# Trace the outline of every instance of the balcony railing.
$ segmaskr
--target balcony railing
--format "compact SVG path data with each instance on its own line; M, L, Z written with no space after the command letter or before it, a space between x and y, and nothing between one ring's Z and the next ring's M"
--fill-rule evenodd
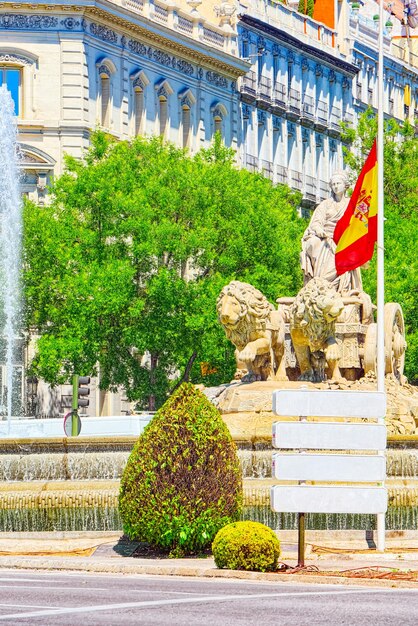
M277 106L280 106L285 107L287 102L287 93L286 86L283 84L277 82L274 86L273 95L273 104Z
M154 8L154 14L157 19L161 21L167 22L168 20L168 10L165 8L155 3Z
M193 22L184 17L180 15L178 17L178 29L184 32L191 34L193 31Z
M303 100L302 109L302 115L307 118L314 119L314 99L310 96L305 95Z
M249 171L254 173L259 171L259 159L256 157L251 155L247 155L246 158L246 167Z
M276 181L277 183L286 184L288 183L288 169L285 167L281 165L276 165Z
M271 99L271 86L272 84L270 79L266 77L262 76L261 76L258 83L258 87L257 91L258 99L265 101L270 101Z
M324 125L327 125L328 121L328 104L324 101L319 100L317 104L317 115L316 113L317 122Z
M251 71L242 77L242 81L241 92L248 95L253 97L255 100L257 85L256 80L256 76L255 72Z
M352 125L354 121L354 117L353 113L346 111L343 114L343 121L348 124Z
M295 113L300 113L300 103L301 97L300 92L294 89L289 89L289 98L288 102L289 110Z
M318 195L320 200L322 200L326 199L329 195L329 184L327 181L319 180L318 189Z
M298 171L292 170L290 170L290 186L295 189L301 190L303 185L303 180L302 173Z
M273 180L273 164L272 162L263 160L262 163L262 171L264 175L265 176L271 180Z
M316 199L316 194L317 180L316 178L309 175L305 175L305 196L309 199L315 201Z
M331 110L330 121L331 127L333 130L340 131L341 129L340 123L342 119L341 111L342 110L338 107L333 106Z

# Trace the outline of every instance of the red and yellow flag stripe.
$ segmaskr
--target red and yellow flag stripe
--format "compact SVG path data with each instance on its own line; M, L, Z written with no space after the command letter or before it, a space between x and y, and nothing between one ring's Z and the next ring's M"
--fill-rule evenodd
M337 245L335 257L337 276L357 268L364 264L372 258L374 250L374 245L377 239L377 149L375 140L357 181L354 190L344 214L336 225L333 238Z

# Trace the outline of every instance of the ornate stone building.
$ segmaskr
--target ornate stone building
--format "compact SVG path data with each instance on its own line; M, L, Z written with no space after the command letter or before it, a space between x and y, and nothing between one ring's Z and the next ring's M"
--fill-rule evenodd
M52 175L61 173L64 153L79 157L88 145L91 130L101 126L122 140L138 134L158 134L193 151L209 144L215 130L220 130L227 145L238 148L239 113L235 89L236 79L246 71L247 64L238 58L236 36L228 21L215 13L213 3L205 4L204 15L196 10L201 2L194 0L165 1L161 0L94 0L83 2L46 4L36 0L29 2L0 3L0 83L7 83L15 101L25 176L24 192L41 201Z

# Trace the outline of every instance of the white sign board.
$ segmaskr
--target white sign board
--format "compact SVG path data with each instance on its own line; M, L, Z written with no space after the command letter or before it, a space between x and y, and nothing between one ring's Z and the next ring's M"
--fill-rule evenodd
M278 390L273 393L273 413L282 416L348 417L353 418L384 418L386 414L386 394L382 392L357 391L298 389L291 390Z
M386 446L387 433L385 424L367 423L325 422L274 422L273 427L273 447L285 449L352 450L384 450Z
M384 456L370 455L304 454L273 454L272 474L277 480L318 481L330 481L331 477L333 482L380 482L385 480L386 474L386 461Z
M374 514L385 513L387 509L387 490L383 487L357 487L335 486L308 486L304 485L290 486L278 486L271 487L271 507L274 512L311 513L347 513Z

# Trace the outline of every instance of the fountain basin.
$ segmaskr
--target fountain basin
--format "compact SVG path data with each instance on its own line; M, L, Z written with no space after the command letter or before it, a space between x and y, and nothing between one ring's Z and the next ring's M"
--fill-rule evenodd
M81 436L93 437L114 436L134 436L138 437L152 418L153 414L149 413L144 414L100 417L81 417ZM12 439L23 438L27 439L36 438L55 438L65 436L64 427L64 418L58 418L44 419L27 418L23 419L12 419L10 423L10 429L7 421L0 422L0 438L5 439Z

